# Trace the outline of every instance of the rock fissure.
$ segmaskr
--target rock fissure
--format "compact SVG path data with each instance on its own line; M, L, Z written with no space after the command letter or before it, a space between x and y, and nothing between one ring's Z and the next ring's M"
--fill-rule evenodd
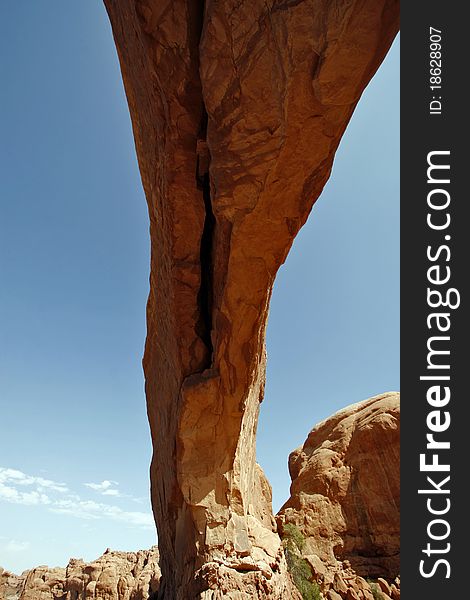
M212 317L213 299L213 240L216 223L211 201L210 162L210 153L207 143L207 114L204 110L200 133L197 140L197 170L196 177L198 190L201 190L204 204L204 221L200 245L200 267L201 279L198 297L200 316L198 326L198 334L206 346L208 355L201 370L209 369L212 365L213 355L212 333L213 323Z

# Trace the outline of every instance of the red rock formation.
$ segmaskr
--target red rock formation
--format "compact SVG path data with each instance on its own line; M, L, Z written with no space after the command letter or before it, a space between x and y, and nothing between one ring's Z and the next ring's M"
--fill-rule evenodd
M158 551L156 547L149 550L136 552L117 552L108 550L100 557L93 562L87 563L79 559L71 559L66 569L40 566L17 576L0 569L0 600L87 600L148 600L157 591L160 575L158 564Z
M27 571L20 576L5 570L0 566L0 600L18 600L24 585L24 583L27 573Z
M255 461L255 437L259 406L263 396L265 369L264 340L269 301L275 275L328 178L338 143L362 92L388 50L398 26L398 0L251 0L105 0L118 52L133 125L137 153L150 215L151 251L150 293L147 310L148 332L144 360L148 409L154 449L151 471L152 501L158 529L162 574L161 598L219 597L223 580L227 597L240 597L238 589L258 598L295 598L285 571L285 560L272 521L268 487Z
M347 561L358 574L365 577L385 577L392 581L399 573L400 543L400 419L399 393L388 393L348 407L319 424L311 431L302 447L292 452L289 458L289 468L292 480L291 496L278 513L278 522L281 529L288 523L296 526L306 538L306 546L303 552L315 572L321 571L317 558L330 570L331 580L338 569L338 561Z

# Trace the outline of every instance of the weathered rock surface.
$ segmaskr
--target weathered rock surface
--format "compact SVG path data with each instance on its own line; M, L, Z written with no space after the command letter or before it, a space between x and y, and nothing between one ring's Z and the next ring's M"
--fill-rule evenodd
M158 589L160 574L158 549L155 547L149 550L136 552L117 552L108 550L97 560L87 563L80 559L71 559L66 569L41 566L17 576L6 571L0 572L0 600L144 600L152 600Z
M281 531L287 523L294 525L306 538L304 554L312 567L312 571L332 581L344 562L352 567L351 576L356 573L364 577L384 577L391 582L399 573L400 545L400 410L398 393L388 393L364 401L346 408L319 424L311 431L302 447L292 452L289 458L289 468L292 480L291 496L281 509L277 518ZM390 595L390 585L382 578L377 582L383 591Z
M265 373L265 331L270 297L275 275L327 180L341 136L364 89L384 57L398 29L398 0L223 0L104 0L111 22L131 114L138 159L150 215L151 253L150 291L147 309L148 332L144 360L148 412L154 449L151 471L152 503L158 529L162 574L160 598L220 598L220 582L224 582L226 598L294 598L269 500L269 487L255 461L255 439L259 407L263 396Z
M389 590L395 594L393 597L396 600L400 600L400 581L398 577L390 584L383 579L378 581L374 581L368 578L367 580L360 576L352 569L347 560L343 563L338 562L334 567L328 567L328 579L321 579L311 578L319 583L323 596L329 600L375 600L378 596L382 600L386 600L390 597L384 591L382 586L384 581Z
M17 600L19 597L23 588L27 572L26 572L21 575L17 575L5 570L0 566L0 600Z

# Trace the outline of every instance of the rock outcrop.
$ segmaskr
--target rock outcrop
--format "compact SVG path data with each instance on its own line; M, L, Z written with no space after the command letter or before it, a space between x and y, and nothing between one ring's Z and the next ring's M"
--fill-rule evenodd
M0 600L153 600L159 587L160 571L158 564L159 556L158 551L155 547L149 550L136 552L119 552L107 550L102 556L93 562L87 563L80 559L71 559L65 569L40 566L17 576L6 571L0 572Z
M27 571L20 576L5 570L0 566L0 600L18 600L22 591L27 573Z
M289 468L292 481L290 498L280 510L277 519L281 532L289 524L295 526L305 537L305 548L301 551L317 577L332 584L335 577L345 571L344 564L353 569L346 574L346 580L354 572L362 577L385 578L392 582L399 573L400 547L400 410L398 393L387 393L348 407L319 424L311 431L302 447L292 452L289 458Z
M263 397L265 374L265 331L270 297L275 275L329 176L336 149L362 92L382 61L398 29L398 0L223 0L104 0L111 21L131 115L138 159L149 209L151 242L150 292L147 308L148 331L144 359L148 413L154 449L151 471L152 503L158 531L162 573L160 597L168 599L219 598L295 598L272 515L269 487L255 461L255 439L259 407Z

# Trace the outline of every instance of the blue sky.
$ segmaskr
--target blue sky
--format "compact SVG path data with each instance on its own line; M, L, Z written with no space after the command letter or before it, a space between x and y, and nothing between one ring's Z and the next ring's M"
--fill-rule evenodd
M149 505L148 467L151 449L145 410L141 361L145 336L145 306L148 289L149 242L147 213L136 162L128 112L109 26L102 3L50 0L46 3L1 3L0 8L0 96L2 108L0 115L0 566L17 571L39 564L65 565L70 555L91 560L108 548L128 550L148 547L157 541ZM258 456L274 488L274 509L288 497L287 456L302 442L314 424L343 406L399 386L399 348L398 53L397 43L361 101L339 150L331 179L278 276L272 302L268 333L268 381L259 427Z

